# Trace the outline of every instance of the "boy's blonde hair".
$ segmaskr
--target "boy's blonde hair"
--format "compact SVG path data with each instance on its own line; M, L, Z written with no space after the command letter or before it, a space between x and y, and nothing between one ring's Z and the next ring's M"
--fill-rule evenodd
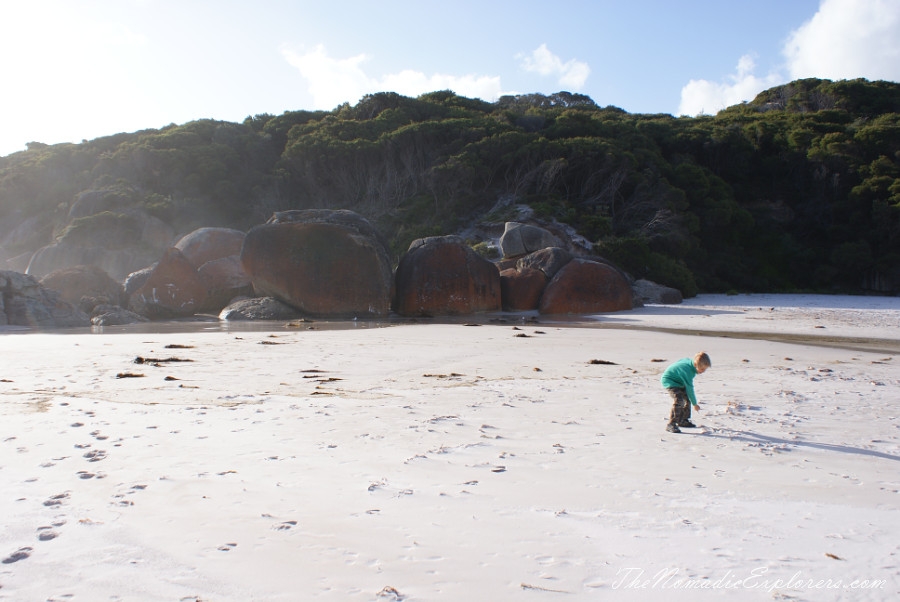
M707 368L707 369L711 367L711 362L710 358L706 352L698 352L693 359L693 363L695 367L699 369L701 366Z

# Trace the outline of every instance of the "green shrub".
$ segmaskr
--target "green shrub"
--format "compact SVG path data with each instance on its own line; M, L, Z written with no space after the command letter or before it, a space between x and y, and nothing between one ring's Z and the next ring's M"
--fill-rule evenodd
M696 280L692 272L680 261L650 250L646 241L636 237L607 240L595 245L595 252L617 264L636 278L642 278L680 290L684 297L692 297L697 295L699 290Z
M483 241L472 245L472 248L477 254L487 259L496 259L500 257L500 250L495 246L491 245L485 241Z
M122 248L133 245L137 241L141 240L142 236L141 227L137 220L132 216L106 211L93 215L75 219L63 230L59 237L59 241L78 246L95 246L113 249Z

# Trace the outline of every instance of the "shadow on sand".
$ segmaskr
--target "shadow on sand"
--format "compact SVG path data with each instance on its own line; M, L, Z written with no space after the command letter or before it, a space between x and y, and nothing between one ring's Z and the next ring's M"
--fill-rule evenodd
M896 461L900 461L900 456L857 447L797 440L789 440L776 437L767 436L745 431L738 431L729 429L717 428L712 431L698 435L705 437L719 438L754 443L760 443L781 445L793 447L804 447L828 451L869 456Z

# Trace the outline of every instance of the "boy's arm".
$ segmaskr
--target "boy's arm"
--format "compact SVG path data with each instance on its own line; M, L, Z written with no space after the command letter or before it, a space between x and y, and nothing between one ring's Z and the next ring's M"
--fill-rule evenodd
M687 395L689 401L693 407L698 407L698 403L696 397L693 385L690 381L686 383L685 388Z

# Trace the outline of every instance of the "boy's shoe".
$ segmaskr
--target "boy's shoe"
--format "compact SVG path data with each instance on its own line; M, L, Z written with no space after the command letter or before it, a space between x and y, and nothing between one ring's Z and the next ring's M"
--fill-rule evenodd
M689 420L683 420L679 422L678 421L677 426L684 428L696 428L696 425Z
M673 423L671 423L667 425L666 430L667 432L676 433L680 433L681 431L677 425Z

